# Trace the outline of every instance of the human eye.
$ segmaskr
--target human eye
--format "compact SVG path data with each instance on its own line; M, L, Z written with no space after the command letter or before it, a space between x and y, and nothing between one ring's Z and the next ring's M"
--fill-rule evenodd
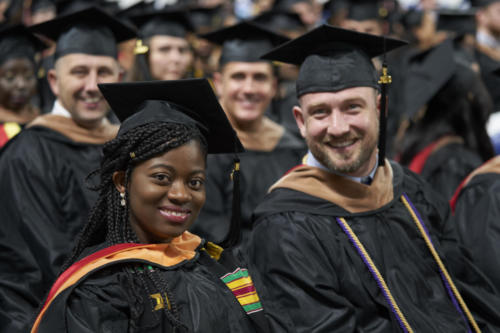
M4 75L4 79L8 81L9 82L15 81L14 80L16 75L11 71L7 71Z
M153 178L154 182L161 184L166 184L171 182L171 177L169 174L165 173L155 173L150 176Z
M243 80L245 79L245 75L242 73L233 73L235 74L231 75L231 78L235 80Z
M112 75L113 72L112 71L110 68L101 68L100 70L99 68L98 75L102 77L103 76L108 76Z
M255 80L259 82L263 82L267 81L268 77L267 75L263 74L258 74L256 75L255 76Z
M200 190L203 188L204 184L204 180L200 178L195 178L190 180L189 179L189 184L188 184L191 189L196 190Z
M315 117L323 117L327 115L328 115L329 110L325 107L318 107L311 110L310 114Z
M82 77L86 75L87 74L87 70L85 68L81 67L77 67L73 69L72 69L70 73L73 75L80 77Z

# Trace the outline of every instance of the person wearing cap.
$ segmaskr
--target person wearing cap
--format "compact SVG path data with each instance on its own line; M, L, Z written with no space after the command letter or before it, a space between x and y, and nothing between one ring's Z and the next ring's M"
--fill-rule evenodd
M295 93L295 83L298 73L298 67L294 65L282 63L276 63L278 83L278 88L268 114L271 119L283 126L297 137L301 138L300 133L292 113L290 110L298 103ZM252 19L253 22L285 36L289 38L294 38L299 36L306 32L306 27L302 22L298 14L287 11L274 10L262 13Z
M398 161L428 181L445 199L450 200L457 187L468 174L494 156L494 150L486 129L486 123L493 110L491 98L478 73L465 64L454 61L454 48L452 40L448 40L430 50L414 56L410 61L405 84L406 115L409 119L409 126L397 140L399 153Z
M213 74L217 69L218 59L220 55L219 50L214 44L198 36L205 33L219 29L223 26L228 13L222 5L218 5L214 7L201 7L199 6L190 8L188 14L194 27L195 27L196 35L192 36L192 43L194 57L193 64L193 76L197 78L205 77L206 78L211 78Z
M381 8L378 2L379 1L358 0L349 2L346 16L340 23L340 27L360 32L378 35L382 35L386 32L387 28L381 14Z
M35 57L36 53L47 46L33 35L22 25L18 25L0 31L0 148L4 146L9 140L20 132L24 125L32 120L39 114L40 110L32 101L37 91L36 73L36 64Z
M303 142L297 138L282 126L269 119L265 114L276 92L277 82L272 63L258 57L288 39L282 36L248 21L245 21L201 36L222 46L218 72L214 73L214 85L221 104L232 126L236 131L246 151L241 157L241 198L243 243L251 227L251 213L264 196L268 187L284 173L299 162L305 153ZM229 219L233 211L230 200L233 184L226 174L233 168L233 155L227 154L209 158L207 187L210 193L207 202L192 230L211 241L220 242L228 232Z
M193 61L193 53L190 45L188 41L188 34L194 30L193 26L186 12L181 10L165 9L161 11L151 11L138 15L129 17L139 29L139 36L134 53L136 54L134 62L128 74L125 81L173 80L181 79L189 76L189 71Z
M74 251L45 301L31 332L35 333L54 332L134 332L269 332L263 306L248 270L234 261L228 261L228 251L187 231L210 194L206 192L206 153L237 153L242 151L242 146L224 114L207 79L179 80L105 84L99 85L103 94L122 122L117 137L104 145L101 168L92 175L99 175L99 196L88 222L78 240Z
M118 128L106 119L109 107L97 87L98 83L117 82L121 77L116 55L116 43L134 36L136 31L96 8L89 9L65 16L31 27L34 31L57 41L55 53L55 68L48 73L49 82L57 98L51 113L37 117L18 135L10 142L0 155L0 190L5 194L0 202L0 229L2 248L2 257L0 269L0 297L2 301L0 312L0 327L7 332L25 332L40 302L56 277L64 261L70 253L76 236L82 227L93 203L98 195L86 187L85 176L98 167L102 150L102 144L116 136Z
M298 332L368 331L373 332L440 332L497 331L500 327L498 290L470 263L456 240L456 231L448 219L449 205L420 177L384 157L385 141L384 133L387 85L390 81L386 71L380 79L370 59L403 45L401 41L324 25L265 54L263 58L301 65L296 89L300 105L293 110L299 127L310 149L304 164L293 169L272 186L267 196L254 212L254 225L247 249L249 259L260 273L268 291L287 311L276 315L293 321Z

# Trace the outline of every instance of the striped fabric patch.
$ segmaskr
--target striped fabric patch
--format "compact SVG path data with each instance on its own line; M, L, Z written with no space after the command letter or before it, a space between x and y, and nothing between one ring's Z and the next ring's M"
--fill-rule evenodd
M255 313L263 310L263 308L251 278L248 273L247 269L238 268L233 272L225 275L221 277L221 279L233 293L246 313L249 314Z
M8 123L0 124L0 147L2 147L9 140L16 135L21 131L21 129L20 125L14 122L6 122Z

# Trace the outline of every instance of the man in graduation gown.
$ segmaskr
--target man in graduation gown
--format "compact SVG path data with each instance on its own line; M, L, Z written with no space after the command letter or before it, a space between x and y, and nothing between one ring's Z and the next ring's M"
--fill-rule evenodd
M1 246L0 289L0 332L26 332L40 302L57 276L61 266L71 251L77 235L87 219L89 210L98 195L86 186L85 177L99 167L102 144L116 136L117 126L111 125L106 117L109 107L98 90L97 83L117 82L121 75L116 57L116 42L134 37L135 31L95 7L59 18L32 27L33 31L57 41L55 68L48 73L50 85L57 98L51 113L37 118L28 125L26 129L7 144L0 156L0 189L2 196L0 203L0 242Z
M259 58L263 54L279 44L288 40L287 38L250 22L244 22L203 35L206 39L222 46L218 72L214 73L214 84L221 104L232 126L235 130L246 151L239 155L240 163L242 237L244 242L251 228L251 216L252 212L265 195L268 188L287 171L299 162L305 153L304 143L281 125L274 122L265 115L277 88L277 82L273 66L270 62ZM211 241L222 242L228 233L233 208L232 203L233 183L229 175L233 167L234 154L221 154L208 157L208 173L206 185L208 196L207 201L192 229L196 233Z
M399 165L384 158L384 135L385 85L389 80L388 76L381 77L382 87L379 95L378 77L370 59L403 44L398 41L324 25L266 54L265 58L301 65L297 85L297 94L301 105L293 110L300 129L308 144L309 152L305 164L294 169L272 186L268 195L254 213L254 226L248 248L249 259L260 272L271 295L286 311L275 315L285 322L292 320L298 332L443 332L498 331L500 324L497 290L463 254L456 240L456 232L448 219L448 205L420 178Z

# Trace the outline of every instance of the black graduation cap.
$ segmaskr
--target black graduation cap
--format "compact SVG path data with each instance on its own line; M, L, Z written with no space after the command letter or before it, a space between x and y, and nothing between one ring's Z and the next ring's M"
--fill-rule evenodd
M25 58L34 63L35 61L35 54L49 46L35 36L23 25L20 24L0 30L0 64L2 64L6 61L12 59Z
M222 11L223 9L222 4L214 7L196 7L189 9L189 16L195 28L197 33L201 33L212 30L216 29L223 25L223 15Z
M316 92L337 91L351 87L362 86L378 87L378 75L370 59L408 43L404 41L343 29L324 24L299 37L284 44L263 55L261 58L300 65L299 75L296 83L297 97L310 92Z
M129 18L139 29L139 36L144 39L157 35L164 35L185 38L188 32L191 32L195 30L193 25L186 11L181 9L167 9L169 8L159 11L151 10L138 15L130 16Z
M453 75L457 67L453 57L454 50L452 39L448 39L440 44L428 50L419 53L410 58L409 60L404 89L405 111L408 117L411 118L425 105L429 102L432 98L445 84Z
M221 55L219 61L220 67L229 62L235 61L242 62L260 62L264 61L259 56L276 46L289 40L287 37L283 36L249 21L243 21L232 26L226 27L213 32L201 35L200 37L222 46Z
M346 19L358 21L373 20L379 20L383 18L383 15L381 15L381 8L377 1L371 0L357 0L355 1L351 1L348 7Z
M271 30L279 32L296 31L305 31L306 27L298 14L290 11L272 10L264 12L257 16L252 19L252 21Z
M56 41L56 50L54 56L54 61L62 56L73 53L81 53L94 55L117 56L117 43L134 38L136 33L134 28L116 19L104 11L96 7L91 7L81 11L58 17L52 20L30 27L31 32L38 33Z
M471 34L475 34L476 30L475 13L476 12L473 8L468 10L439 10L438 15L437 30L454 32L458 35Z
M155 81L98 84L99 88L110 106L122 123L118 135L124 133L133 128L152 122L169 122L193 124L198 127L207 140L209 153L231 153L242 152L243 148L235 132L231 126L210 85L206 79L187 79L183 80Z

